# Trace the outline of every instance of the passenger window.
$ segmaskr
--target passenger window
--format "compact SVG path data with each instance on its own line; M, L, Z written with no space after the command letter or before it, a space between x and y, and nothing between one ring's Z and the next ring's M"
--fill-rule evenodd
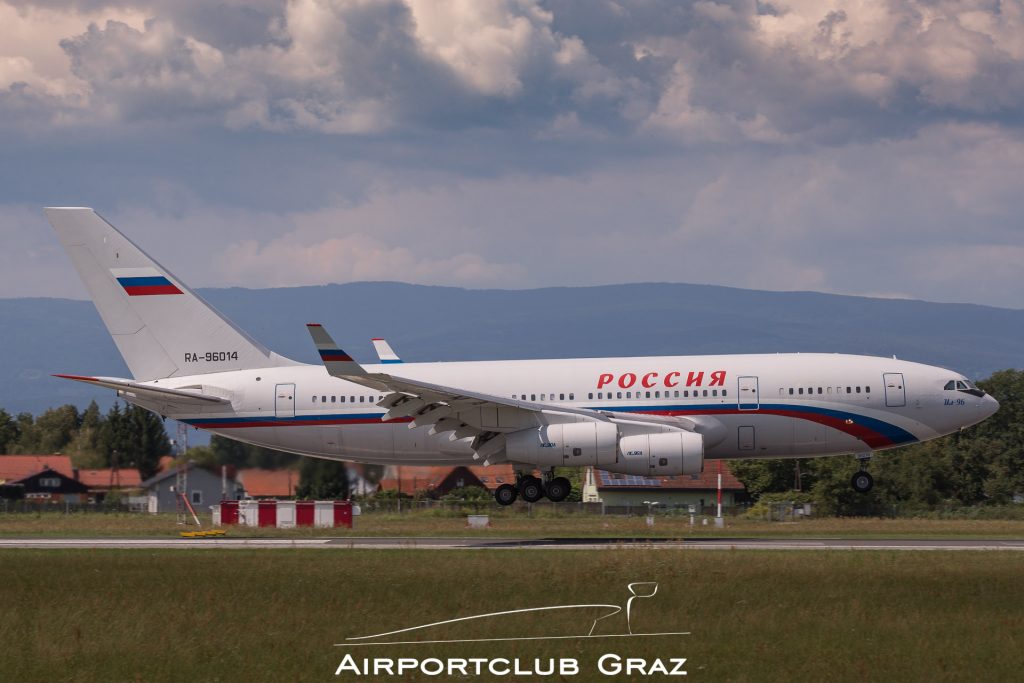
M315 403L317 402L317 396L314 395L312 398L312 402Z
M591 392L589 393L588 394L588 399L593 399L593 393Z
M827 388L827 394L831 395L832 393L832 387L830 386L828 387Z
M679 398L679 391L677 390L675 390L674 395L675 398Z
M321 402L326 403L327 401L327 396L325 395L324 394L321 398Z
M603 399L603 392L599 392L598 395L598 399Z
M543 401L545 400L545 397L546 395L542 393L541 395L540 393L540 400Z
M651 393L652 392L648 391L644 393L646 398L651 398Z
M332 395L331 398L331 403L335 403L336 401L336 396Z
M689 397L689 393L688 390L684 390L683 393L684 397L688 398Z
M803 395L804 391L802 387L801 387L799 388L798 389L798 393L799 395Z
M722 397L727 396L727 390L723 389L722 392Z
M713 396L717 396L718 394L718 390L712 390L712 394Z
M852 393L851 391L851 387L849 386L847 386L846 389L846 393L848 394Z
M620 399L622 398L622 392L617 392L617 398Z
M536 394L531 394L530 396L530 400L532 401L536 401Z
M569 396L569 400L572 401L574 400L574 393L570 393Z
M820 396L823 392L823 391L822 387L818 387L817 390L817 392Z
M865 386L865 393L870 393L870 388L869 386Z
M704 389L706 390L703 390L703 396L706 397L708 396L708 390Z
M855 389L856 393L859 394L861 393L861 388L860 386L856 386Z
M631 398L632 396L632 392L626 392L626 398ZM639 391L638 393L638 398L639 396Z
M345 403L346 402L346 398L343 394L341 397L340 395L340 401L341 403Z
M359 402L361 403L365 402L365 396L360 396L359 398Z
M565 400L565 395L564 393L560 393L559 396L559 400Z
M788 394L791 395L795 394L794 393L794 389L793 388L789 388L788 390Z
M660 398L660 391L656 391L655 394L655 398Z

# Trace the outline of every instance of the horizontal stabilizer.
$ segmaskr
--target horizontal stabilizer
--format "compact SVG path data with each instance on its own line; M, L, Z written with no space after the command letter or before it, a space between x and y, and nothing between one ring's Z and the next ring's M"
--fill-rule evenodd
M198 405L230 404L230 400L222 397L205 394L200 391L183 389L175 389L144 384L120 378L81 376L76 375L56 374L55 377L77 381L116 390L120 394L129 394L140 399L168 403Z

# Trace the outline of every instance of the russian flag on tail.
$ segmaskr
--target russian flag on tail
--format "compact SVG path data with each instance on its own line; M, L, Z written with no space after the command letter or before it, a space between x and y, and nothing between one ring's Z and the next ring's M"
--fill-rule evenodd
M171 295L184 293L177 286L155 268L151 267L141 267L139 268L129 268L111 269L111 273L117 281L129 296Z

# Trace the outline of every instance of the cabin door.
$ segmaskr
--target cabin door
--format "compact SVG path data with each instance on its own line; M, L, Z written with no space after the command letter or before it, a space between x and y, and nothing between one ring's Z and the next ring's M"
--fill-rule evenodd
M886 406L891 407L901 407L906 405L904 381L902 373L883 373L883 381L885 389L885 398Z
M758 378L753 376L744 376L738 378L738 406L739 410L757 410L759 406Z
M295 417L295 384L277 384L275 390L275 416L278 418L288 418Z

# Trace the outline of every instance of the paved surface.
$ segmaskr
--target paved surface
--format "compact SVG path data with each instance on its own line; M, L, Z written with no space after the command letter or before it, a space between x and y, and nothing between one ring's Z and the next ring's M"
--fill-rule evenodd
M199 539L147 538L0 538L0 549L11 548L58 549L62 548L111 549L201 548L254 549L316 548L327 549L545 549L552 550L633 548L638 549L741 549L786 550L1009 550L1024 551L1024 540L922 539L891 539L877 540L828 538L806 539L727 538L675 539L627 538L510 538L434 537L372 537L291 539L281 538L219 538Z

